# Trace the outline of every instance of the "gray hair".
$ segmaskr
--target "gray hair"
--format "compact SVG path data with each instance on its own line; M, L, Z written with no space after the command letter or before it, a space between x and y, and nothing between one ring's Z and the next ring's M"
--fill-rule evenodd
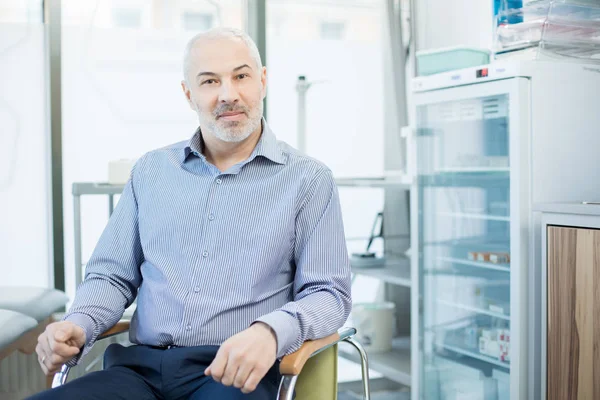
M187 78L191 61L191 53L194 46L197 41L204 38L212 39L231 38L237 38L243 41L249 49L251 57L253 58L259 70L262 69L262 63L259 51L255 43L247 33L239 29L231 28L219 27L197 34L190 39L185 47L183 63L183 71L184 81L188 82Z

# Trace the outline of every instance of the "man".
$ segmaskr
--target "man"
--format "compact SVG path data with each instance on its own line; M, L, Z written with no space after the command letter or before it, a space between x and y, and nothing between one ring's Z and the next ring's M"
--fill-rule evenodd
M277 140L262 117L267 78L256 46L245 33L230 29L218 29L193 37L186 49L182 87L191 108L199 115L199 128L190 140L147 153L136 164L120 200L90 260L73 304L63 321L51 324L40 336L36 350L44 373L54 374L64 362L77 363L100 334L116 323L138 295L137 307L131 323L130 336L133 346L112 345L106 350L104 370L86 375L61 387L38 394L34 399L275 399L279 379L277 359L298 349L305 340L320 338L332 334L343 325L351 309L350 270L337 191L330 169Z

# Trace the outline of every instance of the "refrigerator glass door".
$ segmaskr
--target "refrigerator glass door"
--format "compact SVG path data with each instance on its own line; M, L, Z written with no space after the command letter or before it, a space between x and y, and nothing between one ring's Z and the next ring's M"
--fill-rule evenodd
M500 389L509 391L511 315L510 311L511 264L510 243L511 199L509 94L504 93L424 104L417 107L416 122L418 213L419 292L422 300L420 320L420 375L421 399L497 399Z

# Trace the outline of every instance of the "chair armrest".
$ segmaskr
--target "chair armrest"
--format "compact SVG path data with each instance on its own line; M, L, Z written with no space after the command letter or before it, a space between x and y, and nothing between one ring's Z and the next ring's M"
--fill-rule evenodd
M128 331L130 327L130 321L128 320L121 320L108 330L98 336L97 340L99 340L103 339L123 333Z
M357 331L353 328L347 328L324 338L306 341L297 351L291 354L284 356L280 364L279 370L282 375L299 375L308 359L317 354L327 349L348 338L353 336Z

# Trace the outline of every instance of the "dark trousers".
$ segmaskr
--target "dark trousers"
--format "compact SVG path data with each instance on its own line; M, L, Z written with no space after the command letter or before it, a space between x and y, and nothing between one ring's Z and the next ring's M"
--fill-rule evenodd
M60 387L42 392L31 397L32 400L84 400L129 399L140 400L151 399L232 400L236 399L255 400L272 400L276 399L280 378L278 362L272 367L254 392L246 395L233 386L227 387L204 375L204 370L214 360L218 346L179 347L168 349L163 349L140 345L126 347L113 343L107 349L104 356L104 370L87 374Z

